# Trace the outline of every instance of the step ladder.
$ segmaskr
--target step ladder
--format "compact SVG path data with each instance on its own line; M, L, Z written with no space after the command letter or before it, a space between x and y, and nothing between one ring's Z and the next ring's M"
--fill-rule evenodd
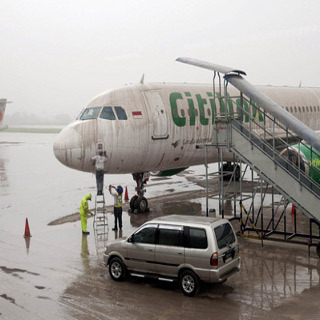
M105 199L104 194L100 195L96 195L95 197L95 201L94 218L93 225L96 236L105 236L108 232L108 219L106 210Z

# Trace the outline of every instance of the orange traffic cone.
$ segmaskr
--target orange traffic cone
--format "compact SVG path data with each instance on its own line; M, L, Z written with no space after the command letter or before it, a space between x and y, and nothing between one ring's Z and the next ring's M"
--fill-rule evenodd
M125 201L129 201L128 193L127 186L126 187L125 191L125 195L124 199Z
M26 218L25 231L24 237L26 238L27 237L31 237L29 226L28 222L28 218Z
M292 204L291 213L292 214L296 213L295 212L295 208L294 204Z

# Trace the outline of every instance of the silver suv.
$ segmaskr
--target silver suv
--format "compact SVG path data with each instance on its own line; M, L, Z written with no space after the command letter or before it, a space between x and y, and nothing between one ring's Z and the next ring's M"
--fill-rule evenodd
M113 280L121 281L128 275L140 277L151 276L164 281L171 281L178 280L184 295L193 296L199 291L199 281L221 283L234 273L240 270L239 245L233 229L229 221L225 219L179 215L172 215L158 218L145 223L126 239L120 239L106 246L104 256L104 264L109 266L109 273Z

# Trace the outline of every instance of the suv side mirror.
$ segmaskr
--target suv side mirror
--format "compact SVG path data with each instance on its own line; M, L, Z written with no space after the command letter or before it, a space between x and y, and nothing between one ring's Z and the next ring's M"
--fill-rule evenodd
M134 243L134 235L131 235L128 239L127 241L130 243Z

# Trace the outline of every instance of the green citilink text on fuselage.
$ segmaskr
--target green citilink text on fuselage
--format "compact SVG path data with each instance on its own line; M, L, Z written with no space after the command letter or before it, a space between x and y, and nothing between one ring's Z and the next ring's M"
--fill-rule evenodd
M217 91L215 100L212 92L206 92L206 96L202 96L201 94L194 94L194 96L189 92L172 92L169 97L172 117L176 126L183 127L187 124L190 126L195 126L196 122L196 117L200 117L200 124L204 126L211 124L214 124L215 118L217 111L216 99L219 103L220 115L224 116L228 115L232 117L235 115L234 106L235 102L237 110L236 113L237 119L242 121L249 122L251 114L251 119L258 122L263 122L264 118L259 106L253 102L249 103L247 100L243 99L237 98L235 101L231 99L229 95L226 97L227 107L224 99ZM178 104L185 106L187 105L188 109L187 115L185 115L184 108L180 110L181 117L179 114ZM207 113L209 117L206 117L205 112L205 108L209 109ZM250 111L250 105L251 107L251 113Z

